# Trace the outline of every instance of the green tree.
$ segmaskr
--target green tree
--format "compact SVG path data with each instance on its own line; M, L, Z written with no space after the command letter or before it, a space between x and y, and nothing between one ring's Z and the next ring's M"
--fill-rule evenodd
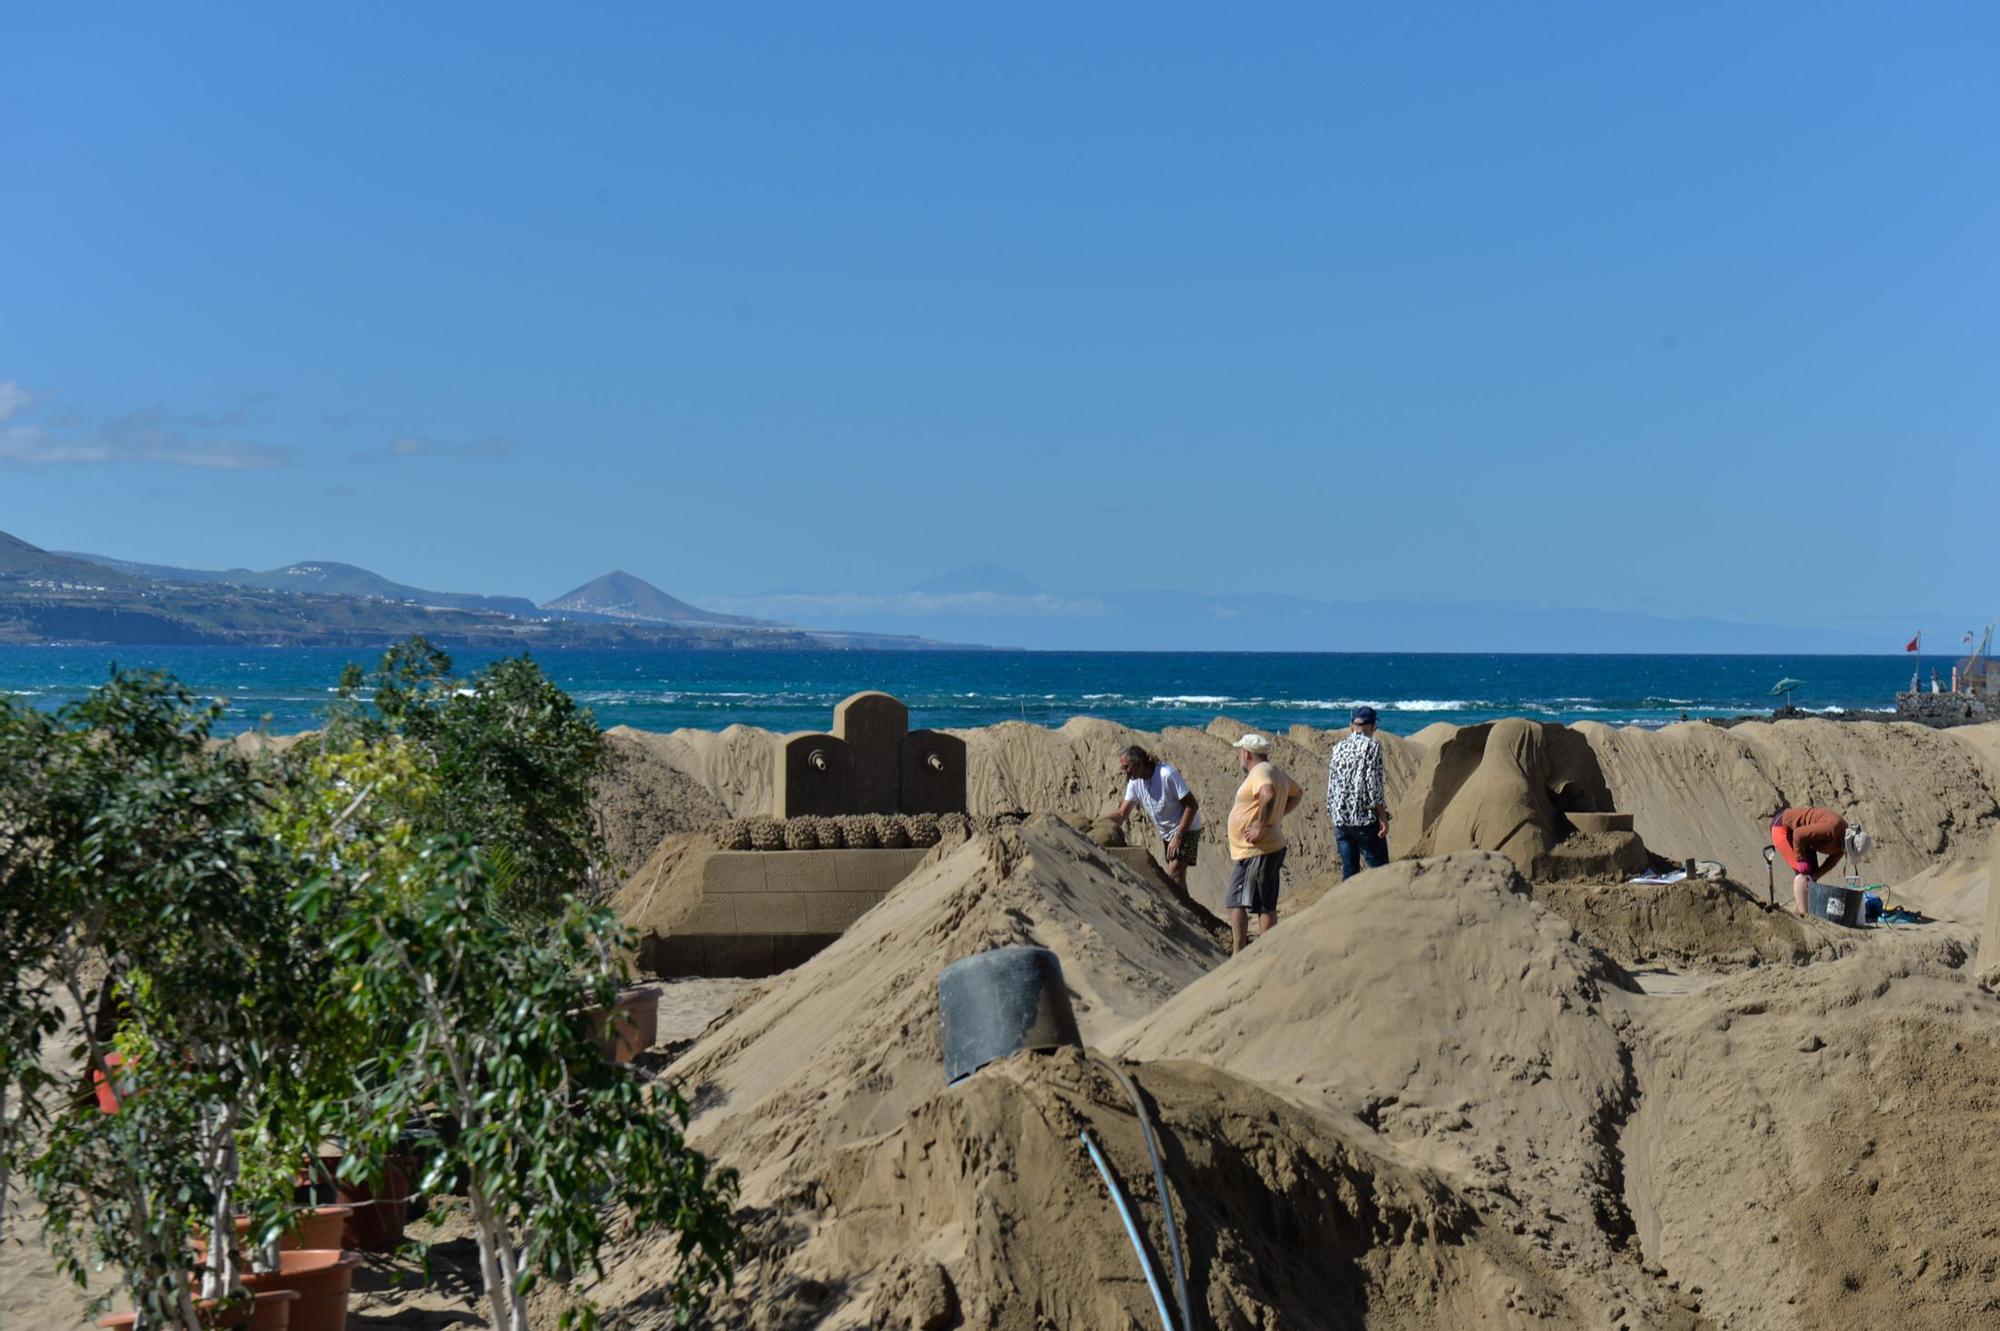
M494 1331L527 1331L527 1297L537 1281L601 1273L600 1255L619 1207L636 1231L665 1228L677 1234L680 1260L668 1293L670 1306L684 1324L730 1276L736 1248L733 1171L717 1170L684 1140L688 1108L677 1088L606 1060L597 1044L599 1014L615 1000L622 973L615 954L621 941L610 913L575 901L545 929L521 932L481 907L507 887L485 862L446 839L428 844L397 881L375 877L349 902L335 901L327 884L307 893L307 912L342 912L349 921L336 940L340 990L354 1021L383 1037L362 1079L374 1089L368 1122L352 1141L348 1168L367 1169L382 1157L412 1112L442 1113L457 1128L430 1163L422 1188L465 1193ZM595 1311L585 1299L565 1311L565 1323L591 1324Z
M353 665L344 672L322 745L337 748L399 736L421 753L431 779L422 804L404 807L422 831L453 836L480 852L502 854L512 867L504 882L492 884L490 907L519 924L550 924L566 910L572 897L601 902L609 895L608 859L592 803L593 783L605 770L611 755L595 720L525 656L499 660L465 681L455 677L450 656L419 637L393 647L370 674Z
M105 1115L84 1097L57 1098L44 1141L28 1170L45 1207L44 1225L57 1258L81 1282L94 1259L117 1266L144 1324L198 1325L195 1298L227 1296L238 1288L232 1218L240 1201L239 1135L268 1081L293 1061L313 995L298 984L298 957L287 902L293 866L266 831L265 783L237 751L210 743L217 706L204 706L166 677L115 674L109 683L61 713L41 752L45 798L32 836L39 859L27 885L42 914L62 918L40 961L49 982L61 990L81 1064L118 1094L119 1112ZM188 1279L187 1239L196 1225L210 1233L208 1266L198 1291Z
M23 1150L46 1123L47 1099L58 1083L44 1065L43 1050L61 1028L62 1013L49 970L49 959L66 922L62 903L41 887L49 848L50 792L47 767L58 733L53 717L0 698L0 1243L4 1243L11 1210L12 1184Z

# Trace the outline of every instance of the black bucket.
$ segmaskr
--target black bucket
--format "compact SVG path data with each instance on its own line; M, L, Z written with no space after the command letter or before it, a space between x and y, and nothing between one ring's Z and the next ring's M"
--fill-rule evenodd
M1025 1049L1043 1050L1081 1043L1057 954L1041 947L1009 946L976 954L945 967L938 979L943 1054L947 1084L956 1084L989 1063Z
M1815 882L1808 885L1808 911L1813 915L1833 923L1849 927L1862 927L1865 923L1865 892L1837 884L1823 884Z

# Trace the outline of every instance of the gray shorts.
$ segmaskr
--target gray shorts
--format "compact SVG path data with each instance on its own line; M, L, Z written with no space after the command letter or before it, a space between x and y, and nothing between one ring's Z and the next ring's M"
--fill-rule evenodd
M1224 909L1244 909L1254 914L1275 914L1280 888L1280 872L1287 853L1287 847L1267 854L1254 856L1233 863Z

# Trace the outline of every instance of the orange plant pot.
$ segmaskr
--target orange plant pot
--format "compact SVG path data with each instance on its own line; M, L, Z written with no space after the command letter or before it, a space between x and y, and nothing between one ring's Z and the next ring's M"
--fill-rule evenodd
M333 1249L292 1249L281 1252L279 1272L244 1275L244 1287L254 1290L287 1290L296 1292L299 1300L291 1306L289 1331L344 1331L354 1271L361 1261L360 1254Z
M330 1245L367 1252L389 1252L401 1243L409 1211L410 1176L400 1162L393 1159L385 1163L381 1176L365 1182L336 1178L335 1193L339 1203L350 1208L351 1212L344 1220L341 1243ZM339 1156L322 1156L322 1164L329 1175L337 1172Z
M116 1114L120 1105L120 1099L113 1085L107 1078L103 1070L92 1068L92 1081L96 1102L100 1111L106 1114ZM115 1051L105 1053L105 1062L115 1071L124 1065L123 1055Z
M657 1041L659 991L649 986L636 986L621 991L614 1007L607 1011L601 1008L589 1009L598 1024L597 1041L606 1058L618 1062L630 1062L640 1053L650 1048Z
M346 1221L353 1213L354 1208L346 1205L328 1205L315 1207L299 1215L294 1222L280 1237L280 1249L285 1250L314 1249L325 1250L342 1248ZM252 1217L239 1215L235 1222L239 1246L247 1246Z
M204 1326L217 1329L234 1328L244 1331L288 1331L294 1324L289 1319L292 1308L302 1298L297 1290L272 1288L254 1291L254 1303L222 1307L218 1301L202 1300L197 1305ZM137 1313L126 1312L101 1318L98 1325L107 1328L130 1328L136 1325Z

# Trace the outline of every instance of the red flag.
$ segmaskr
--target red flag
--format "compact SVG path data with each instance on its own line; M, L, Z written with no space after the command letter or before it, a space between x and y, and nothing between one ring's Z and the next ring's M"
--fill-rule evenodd
M1906 652L1915 652L1919 650L1919 644L1922 633L1920 633L1911 639L1905 648Z

